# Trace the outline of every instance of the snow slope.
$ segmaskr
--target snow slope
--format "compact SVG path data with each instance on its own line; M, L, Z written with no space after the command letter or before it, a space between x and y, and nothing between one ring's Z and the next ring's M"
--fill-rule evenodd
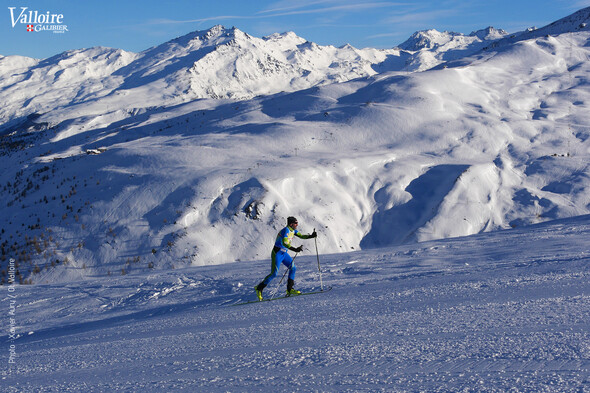
M490 26L488 28L476 31L466 36L461 33L451 32L440 32L434 29L416 32L407 40L398 46L402 49L411 52L412 56L408 59L404 69L412 71L421 71L429 69L444 62L468 56L478 52L483 48L492 44L509 34L501 29L496 29Z
M340 83L327 83L339 73L353 77L384 52L366 50L358 63L347 63L355 48L321 48L288 34L257 39L235 29L214 28L206 32L196 32L135 55L105 48L69 52L38 63L22 58L2 58L3 69L17 70L4 78L1 93L22 112L4 112L0 182L2 200L0 220L3 269L11 256L20 264L18 280L42 283L137 271L268 258L268 248L289 214L299 217L303 231L317 230L325 236L324 252L331 253L398 245L481 233L590 213L589 74L588 28L581 26L590 13L588 8L554 25L503 39L472 55L451 60L423 72L386 71ZM317 61L305 80L320 86L248 99L191 99L198 62L218 55L231 49L236 64L257 64L264 49L293 62L277 68L281 82L297 63ZM62 81L76 86L69 97L49 109L50 99L21 103L20 88L40 77L42 69L56 85L64 74L96 76L85 84L74 84L78 77ZM239 74L239 66L228 71L262 89L269 85L257 77L274 78L274 73ZM325 58L342 59L333 74ZM489 36L491 32L472 36L473 43ZM72 61L87 53L92 61ZM221 77L219 86L231 85Z
M0 57L0 95L6 104L0 111L0 186L1 304L2 312L0 387L7 392L202 391L379 391L590 392L590 290L588 267L590 247L590 141L588 19L590 8L543 28L509 35L489 29L467 36L427 32L437 40L390 52L314 46L291 33L257 39L235 29L218 28L190 34L138 54L103 48L69 51L48 60ZM253 288L269 271L269 246L289 215L297 216L305 233L317 229L323 284L334 288L327 293L238 306L242 301L255 299ZM306 249L297 258L297 288L308 291L320 286L314 242L300 241ZM276 279L264 294L285 290ZM36 285L5 285L13 279ZM339 59L334 69L326 59Z
M44 60L37 60L19 56L9 56L0 58L0 96L4 104L0 112L0 120L3 126L14 126L14 121L34 113L44 113L63 107L73 105L102 97L108 94L121 83L121 79L111 75L117 70L135 59L135 54L118 49L96 47L94 48L68 51Z
M481 392L590 392L590 284L588 266L590 259L590 215L468 237L326 256L322 250L330 240L322 233L319 238L323 283L334 288L327 293L233 307L235 303L254 298L253 286L268 272L269 261L245 261L219 266L193 267L154 273L139 272L122 277L92 277L72 283L20 286L13 292L2 291L2 307L8 310L9 294L15 295L15 341L3 332L0 347L4 355L13 344L14 364L2 363L1 375L3 390L9 392L163 392L287 391L358 392L474 391ZM307 251L296 259L299 287L307 290L319 287L316 256ZM278 279L264 292L268 295L278 285Z
M17 56L0 57L0 97L6 104L0 111L0 119L3 123L36 113L44 113L73 106L77 112L96 114L122 107L127 109L174 105L200 98L222 98L247 99L255 96L302 89L317 85L344 81L377 73L371 66L384 62L387 57L400 55L400 50L357 49L347 45L341 48L322 46L307 41L291 32L262 38L253 37L235 28L227 29L222 26L216 26L206 31L196 31L138 53L100 47L69 51L41 61ZM88 109L89 104L98 106Z
M6 104L0 110L0 119L3 123L37 113L44 113L80 104L84 109L77 107L75 111L95 114L121 107L129 109L173 105L200 98L216 98L248 99L261 95L300 90L314 86L346 81L386 71L414 71L428 69L444 61L476 52L488 43L501 37L504 32L490 28L464 36L458 33L418 32L415 36L427 34L445 36L444 45L434 47L423 42L401 45L404 49L397 48L381 50L371 48L359 49L346 45L340 48L319 45L309 42L292 32L271 35L263 38L252 37L236 28L227 29L222 26L215 26L207 31L196 31L136 54L117 49L99 47L65 52L41 61L18 56L0 57L0 97ZM100 99L100 105L93 111L86 106Z

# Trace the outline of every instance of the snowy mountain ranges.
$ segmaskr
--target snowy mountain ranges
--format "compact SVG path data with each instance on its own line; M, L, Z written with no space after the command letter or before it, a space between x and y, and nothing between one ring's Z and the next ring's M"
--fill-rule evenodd
M467 35L431 30L418 32L398 47L386 49L320 46L290 32L257 39L236 28L217 27L188 34L139 53L101 47L68 51L44 60L15 56L0 57L0 135L2 211L0 219L3 270L11 259L17 261L20 282L53 282L95 275L126 274L137 270L267 259L275 235L290 214L298 217L305 233L317 229L322 253L335 253L477 234L590 213L590 95L588 51L590 7L546 26L512 34L491 27Z

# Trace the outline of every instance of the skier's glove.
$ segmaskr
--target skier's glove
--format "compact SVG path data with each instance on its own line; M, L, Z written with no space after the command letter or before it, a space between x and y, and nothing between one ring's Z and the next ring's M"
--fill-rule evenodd
M291 250L298 253L302 251L303 250L303 246L300 246L296 248L292 247L289 249Z
M316 238L317 236L317 234L315 230L314 230L310 236L309 234L309 238Z

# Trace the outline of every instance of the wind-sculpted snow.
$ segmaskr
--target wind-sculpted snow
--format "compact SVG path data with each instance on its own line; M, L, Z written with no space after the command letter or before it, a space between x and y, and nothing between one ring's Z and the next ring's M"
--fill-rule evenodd
M3 170L0 174L2 269L13 259L19 266L17 281L40 283L179 267L267 259L276 234L290 215L298 217L303 233L315 229L325 236L324 252L336 253L476 234L590 213L590 110L588 28L580 26L590 9L584 9L569 23L551 24L551 34L528 36L529 31L502 39L502 44L450 61L424 72L368 71L368 64L394 65L397 54L368 49L320 47L290 33L258 39L236 29L217 27L204 32L196 32L136 54L101 48L69 52L37 62L21 58L0 58L2 94L6 95L5 122L0 126ZM196 98L194 84L235 92L233 83L263 89L250 94L270 93L266 88L290 85L289 92L258 96L249 100ZM302 85L284 76L302 65L313 68ZM487 40L503 34L491 29L474 33L469 40ZM219 64L259 64L261 68L215 68ZM39 82L39 96L24 96L22 90ZM217 80L213 73L194 79L197 72L214 69L225 75ZM81 85L78 75L93 75ZM66 91L48 89L56 83ZM279 62L263 61L267 54ZM461 47L454 36L453 49Z
M397 205L388 209L389 199L386 195L386 187L375 192L375 201L380 205L373 217L373 226L368 234L363 239L360 244L362 248L386 246L392 243L400 244L409 241L412 237L417 236L415 232L432 219L432 213L437 211L441 203L453 188L455 183L462 173L467 170L469 166L455 165L441 165L432 168L409 184L405 191L411 194L411 199L405 204ZM397 228L393 232L390 228Z
M0 119L3 123L36 113L46 113L58 108L73 106L76 114L87 113L97 114L119 108L122 101L125 108L141 108L181 103L200 98L214 98L249 99L257 96L305 89L313 86L346 81L386 71L422 71L449 60L476 52L488 43L501 37L495 30L485 35L475 33L469 36L453 33L442 48L422 44L403 50L398 48L383 50L370 48L358 49L348 45L342 47L322 46L309 42L292 32L260 38L254 37L235 28L227 29L222 26L216 26L208 30L194 32L138 53L102 47L68 51L43 60L14 56L0 57L0 97L5 104L0 112ZM100 102L93 111L86 107L96 101ZM441 33L431 30L431 34L446 37L447 33ZM460 55L450 55L456 50Z
M322 249L331 240L323 233L318 237L323 283L333 288L326 293L237 306L240 301L255 299L254 286L270 269L270 261L245 261L219 266L195 267L106 278L98 277L70 283L16 287L16 338L0 337L2 351L12 344L18 358L1 369L2 386L14 392L49 391L90 392L108 391L177 392L267 391L272 390L342 392L480 391L485 392L584 392L590 390L590 272L590 215L510 230L359 252L325 255ZM296 259L298 287L304 290L320 289L316 256L306 251ZM278 284L278 279L264 292L267 296ZM3 306L11 299L2 295Z
M0 59L0 95L3 105L0 111L0 120L3 129L7 122L34 113L45 113L58 108L95 100L108 95L120 84L120 79L112 76L113 72L135 59L135 54L118 49L96 47L88 49L68 51L41 61L17 56L4 57ZM3 64L13 64L9 69L4 69Z

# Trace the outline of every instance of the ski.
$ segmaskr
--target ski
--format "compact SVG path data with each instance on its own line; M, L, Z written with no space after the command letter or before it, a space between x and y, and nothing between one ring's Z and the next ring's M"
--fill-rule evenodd
M293 298L309 295L324 293L329 291L333 288L331 287L327 287L326 289L320 290L307 292L303 292L300 294L296 295L282 296L260 300L254 300L233 304L230 306L236 306L249 304L273 301L282 299Z

